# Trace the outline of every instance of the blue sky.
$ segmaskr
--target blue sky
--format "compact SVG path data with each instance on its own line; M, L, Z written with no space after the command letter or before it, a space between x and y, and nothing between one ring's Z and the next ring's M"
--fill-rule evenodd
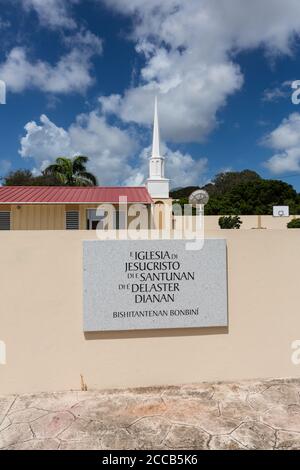
M0 176L16 168L28 168L38 173L58 156L84 154L90 157L90 167L103 185L142 184L147 176L147 160L151 138L154 95L158 94L162 145L166 160L166 170L173 187L206 183L219 171L250 168L269 178L280 178L292 184L300 191L300 107L291 102L291 82L300 78L299 62L300 4L299 0L271 0L246 2L242 0L150 0L0 0L0 79L6 83L7 90L6 105L0 105Z

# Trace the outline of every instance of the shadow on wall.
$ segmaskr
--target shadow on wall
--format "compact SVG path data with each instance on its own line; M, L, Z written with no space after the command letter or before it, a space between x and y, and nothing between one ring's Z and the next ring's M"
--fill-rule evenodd
M85 340L89 340L123 339L145 338L166 337L177 337L184 336L182 337L193 336L200 336L228 334L230 329L227 327L207 327L205 328L170 329L148 330L138 330L118 331L96 332L88 332L84 333Z

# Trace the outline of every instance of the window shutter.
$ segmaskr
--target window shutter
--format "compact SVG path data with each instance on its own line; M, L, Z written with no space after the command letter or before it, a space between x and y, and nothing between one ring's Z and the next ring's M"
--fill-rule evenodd
M10 218L10 213L9 211L5 212L0 211L0 230L10 230L10 222L11 216Z
M67 211L66 214L66 229L69 230L79 230L79 212L77 211Z

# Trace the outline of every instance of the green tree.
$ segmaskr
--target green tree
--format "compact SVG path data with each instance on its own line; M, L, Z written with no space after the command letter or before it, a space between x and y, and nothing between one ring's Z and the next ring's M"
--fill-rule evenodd
M287 224L287 228L290 229L300 229L300 218L297 218L292 220Z
M251 170L247 169L240 172L223 172L218 174L213 178L212 183L209 183L203 187L210 195L222 195L228 192L234 187L238 185L243 184L254 182L261 180L259 174Z
M229 215L231 216L224 216L220 217L218 222L221 229L240 229L240 227L242 224L242 222L239 216L235 215L233 216Z
M53 176L59 181L61 185L70 186L93 186L97 185L97 180L95 176L91 173L87 171L86 166L88 161L88 157L84 156L77 156L72 159L64 157L57 158L55 163L47 167L44 172L44 175L49 176Z
M186 199L184 200L188 201L189 196L196 190L201 188L198 186L188 186L188 187L176 189L174 189L171 191L170 192L170 197L176 200L181 200Z
M267 180L259 179L254 181L235 185L222 195L216 194L211 195L208 203L205 207L205 213L208 215L225 215L229 214L240 215L252 215L267 214L272 215L273 205L289 205L291 209L291 213L297 213L300 209L300 203L299 196L292 186L282 181L276 180Z
M21 169L19 170L13 171L3 178L3 185L6 186L56 186L60 184L57 179L53 176L47 176L43 174L42 175L34 176L30 170L25 170Z

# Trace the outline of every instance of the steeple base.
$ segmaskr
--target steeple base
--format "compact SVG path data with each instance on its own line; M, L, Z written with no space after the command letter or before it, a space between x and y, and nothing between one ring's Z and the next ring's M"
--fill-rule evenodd
M151 197L157 199L168 199L169 197L169 179L153 179L149 178L146 183L146 186Z

